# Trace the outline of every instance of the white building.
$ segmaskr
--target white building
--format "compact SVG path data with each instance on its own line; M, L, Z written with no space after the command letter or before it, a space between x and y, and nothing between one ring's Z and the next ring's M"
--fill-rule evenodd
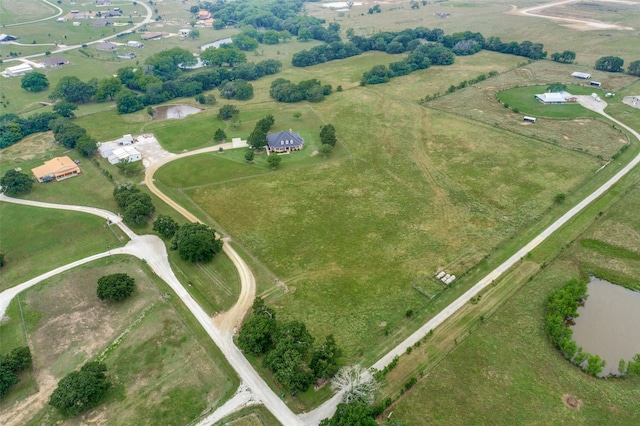
M112 164L118 164L121 160L126 159L130 162L134 162L139 161L142 159L140 152L132 146L123 146L113 150L110 156L108 156L108 161Z
M128 41L127 44L128 47L132 47L141 48L143 47L143 43L136 41Z
M570 75L573 77L581 79L589 79L591 78L591 74L579 72L574 72Z
M23 75L29 73L33 71L33 68L29 65L24 63L22 64L11 67L6 68L5 73L6 75L14 77Z

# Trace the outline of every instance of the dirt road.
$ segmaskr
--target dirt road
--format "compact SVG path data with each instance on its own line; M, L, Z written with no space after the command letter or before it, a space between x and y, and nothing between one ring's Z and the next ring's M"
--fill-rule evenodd
M512 14L542 18L551 20L565 22L569 24L576 24L584 26L588 29L601 30L605 29L626 30L633 30L633 27L627 27L609 23L605 23L593 20L586 20L546 15L535 13L545 9L566 4L579 2L581 0L564 0L560 1L556 1L524 9L518 9L514 6L508 13ZM638 4L633 2L622 0L600 0L604 2L630 4Z

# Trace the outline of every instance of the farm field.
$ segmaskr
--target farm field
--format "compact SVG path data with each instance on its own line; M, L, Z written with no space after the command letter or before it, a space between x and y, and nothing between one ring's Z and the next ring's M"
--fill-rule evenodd
M18 403L23 408L12 417L7 411L0 415L4 424L15 423L36 424L60 422L64 420L45 402L59 379L89 360L101 359L107 364L113 385L106 398L104 405L64 424L99 421L110 423L135 422L186 424L209 407L217 405L235 390L235 379L228 375L228 367L210 347L209 342L201 343L202 336L192 331L192 321L187 318L179 300L164 284L159 286L157 281L139 261L128 257L113 257L89 264L46 281L20 295L20 303L33 356L40 395L30 396ZM113 272L125 272L136 279L136 291L132 297L120 303L101 302L96 296L96 282L99 277ZM2 338L19 335L14 329L22 330L23 325L20 316L2 324ZM3 341L3 350L11 348L10 341Z
M359 358L368 352L366 346L372 335L384 342L385 335L414 326L403 315L408 308L427 316L429 300L411 288L412 281L448 266L457 274L462 274L490 253L490 249L530 224L551 205L555 193L569 190L600 167L597 159L477 124L451 115L423 108L403 99L392 99L379 93L392 85L403 87L402 78L391 83L333 94L314 108L323 119L334 124L345 147L354 156L309 168L289 170L286 157L280 170L267 179L261 176L218 184L213 180L183 191L225 229L259 258L290 288L288 293L274 302L283 316L305 320L315 335L334 333L346 348L349 359ZM166 174L158 174L161 183L171 187ZM504 184L495 186L496 178Z
M559 287L570 278L591 274L631 288L640 289L636 276L639 269L640 250L637 244L637 219L639 187L636 183L619 197L617 201L553 262L538 274L468 337L461 341L452 353L423 376L418 382L400 401L389 409L398 418L410 424L462 424L479 423L508 424L527 423L533 418L555 424L633 424L640 414L635 399L639 379L596 379L583 373L563 358L550 342L543 326L545 300L550 291ZM568 405L568 397L574 397L579 407L575 408ZM464 410L451 410L452 404L469 408ZM459 387L456 383L465 383L465 387ZM502 415L495 417L497 410Z

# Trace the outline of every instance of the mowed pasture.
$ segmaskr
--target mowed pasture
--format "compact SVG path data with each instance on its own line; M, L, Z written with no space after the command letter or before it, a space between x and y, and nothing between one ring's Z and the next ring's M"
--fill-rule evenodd
M640 416L637 398L639 379L596 379L585 374L568 362L552 345L544 328L544 309L547 295L572 277L592 274L630 288L640 289L637 277L640 270L640 247L638 243L638 211L640 190L636 182L618 197L616 202L592 223L573 244L567 245L566 250L511 298L494 315L486 318L476 330L463 340L459 340L457 348L446 358L430 370L400 401L389 408L394 416L410 424L527 424L533 419L550 424L634 424ZM577 407L568 405L570 397Z
M21 294L20 301L25 324L18 315L2 325L3 331L25 327L34 361L38 393L18 402L16 407L0 414L3 424L52 423L73 424L99 421L112 424L136 423L165 424L187 424L210 407L218 405L235 387L235 379L227 375L227 366L219 362L210 351L208 341L201 342L202 336L194 332L175 294L158 283L148 268L136 259L128 257L113 257L96 262L55 277ZM108 393L104 404L75 419L64 420L46 403L58 380L84 363L96 359L103 360L107 365L114 386ZM130 298L120 303L100 301L96 295L97 281L102 275L123 271L136 279L136 290Z
M333 94L313 108L324 121L335 124L340 142L352 156L312 167L278 171L267 176L209 184L182 191L288 285L288 293L273 302L282 317L303 319L317 336L334 333L350 359L363 356L373 343L383 347L404 334L433 313L429 300L410 287L415 280L446 267L459 276L468 270L499 245L533 224L553 202L554 195L575 188L601 165L597 159L438 111L421 107L412 99L390 96L393 84L401 94L408 91L403 78L384 85L356 88ZM407 78L415 93L421 93L434 82L425 77L422 86ZM492 69L496 65L478 66L467 78ZM441 91L454 82L441 75ZM410 321L404 317L408 308L417 313ZM445 301L462 289L457 286L454 292L444 292ZM314 66L304 71L312 75Z
M11 0L9 1L3 1L0 5L0 25L4 25L25 22L45 18L54 15L58 12L55 8L43 2L36 2L29 0ZM11 33L12 30L7 33Z
M12 287L53 269L94 254L100 253L121 245L127 240L118 232L107 225L104 219L87 214L68 211L63 211L25 206L1 202L0 207L0 227L2 234L0 241L0 249L5 255L6 265L0 269L0 290Z
M545 89L547 85L556 82L567 84L573 91L590 93L598 90L585 85L575 86L576 79L571 77L571 66L557 64L547 61L539 61L509 71L505 73L426 103L427 107L440 109L519 134L531 137L569 149L587 153L602 159L609 159L630 141L626 135L612 128L610 124L590 111L578 105L544 105L533 98L533 93ZM604 73L593 77L607 81L607 90L617 91L632 83L634 78L627 76ZM505 94L510 89L516 92L516 101L530 102L522 106L513 103ZM535 124L523 122L523 116L528 114L539 118ZM612 107L619 104L622 95L617 95L613 98L606 98ZM543 118L564 115L580 118L570 119ZM536 110L531 112L524 109L532 102ZM508 109L498 99L499 95L503 102L510 104ZM559 114L557 106L565 112ZM627 123L626 117L618 117ZM512 110L517 107L518 114ZM517 89L512 88L522 86Z

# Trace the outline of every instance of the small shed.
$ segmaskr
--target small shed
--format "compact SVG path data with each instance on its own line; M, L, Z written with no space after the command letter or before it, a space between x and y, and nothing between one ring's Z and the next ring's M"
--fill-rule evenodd
M601 86L601 83L597 81L590 81L590 85L592 86L599 87Z
M524 116L523 119L523 121L532 123L536 123L536 118L534 117L528 116Z
M191 30L189 29L180 29L179 31L179 35L184 37L188 36L191 32Z

